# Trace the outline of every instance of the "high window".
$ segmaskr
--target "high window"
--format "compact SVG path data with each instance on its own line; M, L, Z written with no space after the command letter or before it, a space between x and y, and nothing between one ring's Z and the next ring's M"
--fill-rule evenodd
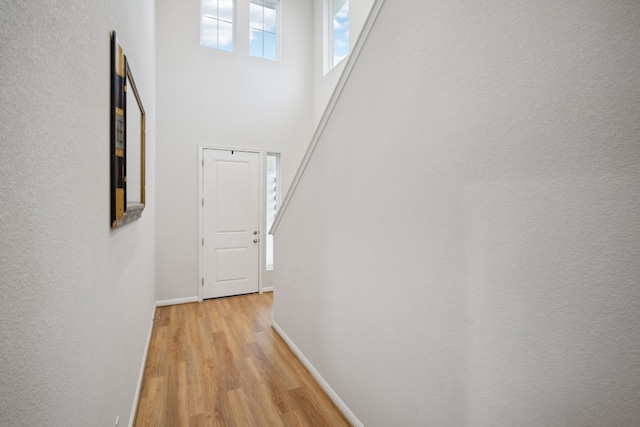
M201 44L205 47L215 48L227 51L233 51L234 47L234 18L235 0L202 0Z
M278 29L278 2L274 0L251 0L250 5L250 55L253 56L272 60L276 60L278 55L278 51L277 47L278 43L277 37Z
M327 72L338 64L347 57L350 51L349 42L349 0L327 0L328 15L326 33L327 56L326 61L325 72Z

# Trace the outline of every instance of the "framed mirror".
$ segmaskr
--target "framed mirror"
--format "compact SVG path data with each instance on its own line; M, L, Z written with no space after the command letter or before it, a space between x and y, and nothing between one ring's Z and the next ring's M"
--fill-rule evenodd
M133 75L130 65L114 30L112 34L111 47L111 227L115 228L140 218L145 206L145 111Z

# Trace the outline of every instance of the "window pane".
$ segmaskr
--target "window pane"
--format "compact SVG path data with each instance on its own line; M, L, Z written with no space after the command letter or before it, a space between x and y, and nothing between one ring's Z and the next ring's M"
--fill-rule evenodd
M215 48L228 51L233 51L234 33L234 24L233 26L235 0L202 0L202 28L201 45L206 47Z
M229 51L233 51L233 24L221 21L218 21L219 26L218 31L218 48Z
M217 0L203 0L203 10L202 8L203 15L206 15L212 17L217 17Z
M218 0L218 19L229 22L233 22L233 0Z
M335 14L333 22L333 64L336 65L349 54L349 1L347 0L342 4L342 7Z
M263 57L263 32L258 30L250 29L250 56Z
M338 29L348 27L349 23L349 1L345 1L345 2L340 9L334 11L334 29Z
M267 235L266 250L266 270L273 270L274 261L273 250L273 235L268 234L270 235Z
M278 194L279 157L279 154L267 154L266 158L267 162L266 173L266 219L267 231L272 227L277 212ZM266 262L267 270L273 269L274 258L273 253L273 236L268 233L266 243Z
M260 29L260 30L264 29L263 24L263 7L253 2L250 5L250 28ZM262 4L262 2L259 3Z
M277 60L277 39L275 34L266 32L264 34L264 58L272 60Z
M277 33L277 20L276 5L268 3L265 3L264 12L264 27L265 31L268 31L272 33Z
M202 20L202 46L211 47L217 47L218 43L217 35L218 31L217 20L209 18L203 17Z

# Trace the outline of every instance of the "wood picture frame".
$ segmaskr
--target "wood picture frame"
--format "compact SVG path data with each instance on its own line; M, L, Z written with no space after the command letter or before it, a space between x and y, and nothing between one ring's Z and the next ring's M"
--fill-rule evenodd
M110 115L111 129L111 178L110 182L111 204L111 227L115 228L140 218L145 206L145 150L146 120L144 108L129 63L122 47L119 42L115 30L111 35L111 111ZM136 160L127 162L128 157Z

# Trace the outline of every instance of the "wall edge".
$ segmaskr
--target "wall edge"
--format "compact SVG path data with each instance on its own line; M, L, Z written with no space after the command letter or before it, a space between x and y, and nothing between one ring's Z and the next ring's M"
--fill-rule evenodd
M272 327L294 354L297 358L309 372L328 397L351 425L355 427L365 427L356 416L311 363L301 351L282 329L275 320L272 320Z

